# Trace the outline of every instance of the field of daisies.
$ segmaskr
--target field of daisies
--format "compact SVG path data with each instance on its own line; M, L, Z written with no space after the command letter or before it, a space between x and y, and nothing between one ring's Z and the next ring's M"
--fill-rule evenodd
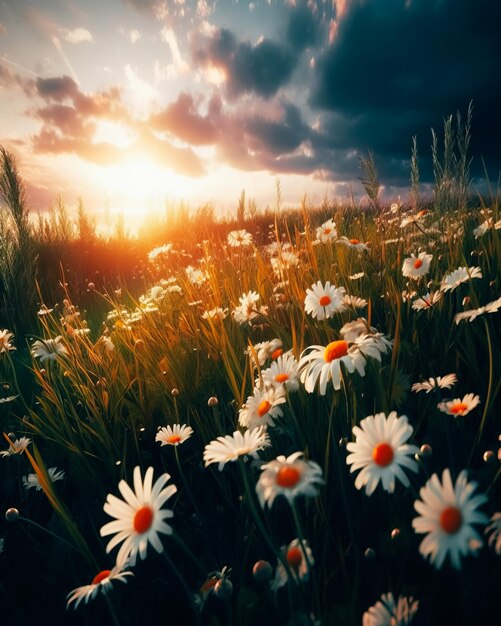
M46 302L40 293L37 333L22 337L8 328L0 329L2 447L0 451L1 498L4 510L0 524L0 593L2 618L9 624L186 624L240 626L260 624L396 626L493 623L491 615L499 612L501 536L500 474L501 300L501 222L497 205L443 211L432 203L425 208L394 205L383 210L338 210L317 221L317 213L299 212L293 229L272 221L264 244L249 225L202 242L187 263L182 241L167 241L147 255L149 285L142 295L133 296L124 284L105 292L89 284L97 308L83 310L68 291L59 302Z

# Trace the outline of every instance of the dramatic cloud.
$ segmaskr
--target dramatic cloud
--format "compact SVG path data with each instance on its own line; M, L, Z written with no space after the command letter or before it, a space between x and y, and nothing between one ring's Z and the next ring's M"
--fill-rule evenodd
M187 143L195 145L211 144L215 142L216 136L216 130L208 115L206 118L198 114L196 105L191 95L182 92L176 101L160 113L155 115L150 118L150 123L153 128L160 131L166 131L176 136Z
M264 98L269 98L275 95L280 88L289 82L297 62L297 56L292 50L268 39L261 39L255 46L247 42L238 42L232 32L227 29L218 29L212 35L192 39L192 57L196 64L203 67L214 67L222 69L226 77L226 89L228 97L234 97L247 93L254 93Z
M326 124L335 145L361 149L368 145L384 156L398 159L409 155L411 136L416 135L429 146L431 126L440 127L443 117L460 109L464 114L470 100L474 99L473 152L479 148L485 157L492 158L499 164L500 127L489 120L492 103L501 101L501 83L496 79L501 63L501 42L497 26L501 18L501 6L488 0L472 3L465 0L428 0L385 3L353 0L347 8L331 45L317 61L310 101L311 107L336 114Z

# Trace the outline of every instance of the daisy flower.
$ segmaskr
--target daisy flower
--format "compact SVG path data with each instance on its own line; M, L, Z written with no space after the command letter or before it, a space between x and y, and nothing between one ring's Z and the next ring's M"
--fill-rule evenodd
M31 349L31 353L33 357L40 358L40 362L43 363L46 361L54 361L61 355L67 355L68 351L62 342L62 336L58 336L54 339L37 340L33 343Z
M473 232L475 239L477 239L481 237L489 230L494 228L494 222L492 217L490 217L486 219L486 220L473 230Z
M91 583L77 588L70 592L67 596L67 610L73 602L75 611L82 601L86 604L100 593L106 594L111 590L113 582L127 582L127 576L133 576L133 572L124 571L127 565L117 564L110 570L102 570L95 576Z
M166 260L173 250L173 243L169 243L155 248L148 253L148 260L151 262L156 262L160 257L160 260Z
M351 466L351 472L361 469L355 480L355 488L360 489L365 485L365 492L369 496L373 493L380 481L384 490L393 493L395 489L395 479L398 478L403 485L407 487L411 484L402 468L417 472L419 467L415 460L411 457L419 451L417 446L405 443L412 435L413 429L404 415L399 418L394 410L386 417L384 413L369 416L362 420L360 427L356 426L352 429L357 441L347 443L347 448L350 453L345 461Z
M227 317L228 309L226 308L224 309L220 307L215 307L215 308L208 311L205 311L202 316L203 319L216 319L223 320Z
M337 238L337 233L336 226L335 222L331 219L327 220L329 221L324 222L321 226L316 229L316 239L320 242L324 244L331 242Z
M298 363L293 355L294 354L285 354L278 357L278 359L272 363L270 367L261 373L264 385L273 387L284 386L288 392L293 392L297 391L299 387L298 370Z
M290 569L299 582L305 582L309 579L310 566L314 565L314 560L312 552L307 541L300 542L299 538L296 538L286 546L281 547L282 553L287 562ZM284 565L279 560L274 579L271 584L271 590L276 591L288 582L288 575Z
M242 325L247 323L250 324L254 318L259 314L254 305L259 301L260 297L255 291L249 291L241 296L239 299L240 305L233 310L232 314L236 322Z
M457 381L456 374L452 373L446 375L442 377L439 376L435 378L431 377L426 381L421 382L413 384L411 388L412 391L417 393L421 391L429 392L439 388L445 388L450 389Z
M256 492L262 507L266 504L271 507L276 497L283 495L292 506L295 497L302 495L315 498L318 494L318 485L324 483L320 466L313 461L302 460L303 452L296 452L287 457L281 455L271 462L264 464L261 468L262 472L256 486Z
M463 416L467 414L477 406L480 402L479 396L472 393L464 395L463 399L457 398L453 400L440 402L437 406L441 411L450 415L459 416Z
M35 473L31 473L26 476L22 476L22 483L26 490L33 488L37 491L41 491L42 489L38 477ZM55 482L64 479L66 473L62 470L58 471L56 467L48 468L47 472L51 481L51 482Z
M277 338L272 340L253 344L246 349L245 353L249 355L253 363L254 368L258 367L255 362L257 356L257 363L262 367L268 359L276 359L283 354L283 343L281 339Z
M218 471L222 470L226 462L231 462L235 461L240 457L251 456L256 459L257 451L271 445L265 429L261 426L252 430L248 430L243 433L236 431L231 435L221 436L214 440L205 446L203 457L207 468L211 463L218 463Z
M345 294L345 290L342 286L337 288L328 281L324 285L319 281L310 288L306 290L306 296L304 301L305 311L313 317L322 320L331 317L333 313L342 311L346 308L342 301Z
M440 289L445 292L454 290L461 284L475 278L482 278L482 273L480 267L461 267L444 276L441 283Z
M170 445L177 446L191 437L194 431L190 426L175 424L172 426L167 426L159 429L154 440L162 445L160 446Z
M432 307L441 300L442 294L440 291L430 293L430 291L423 296L414 300L412 304L412 309L417 311L422 310L428 309Z
M2 353L16 350L17 349L10 343L14 336L13 333L9 332L9 331L5 329L0 331L0 353Z
M208 278L207 274L203 271L197 268L191 266L187 266L185 270L187 277L190 283L194 285L200 285L206 282Z
M53 312L53 308L49 308L44 304L42 304L40 309L37 313L38 316L42 317L46 315L48 315Z
M485 528L485 535L490 534L488 541L489 546L493 547L493 548L497 555L501 555L501 512L495 512L490 519L491 524Z
M239 422L240 426L251 429L260 426L266 427L273 424L275 419L283 415L282 411L279 405L286 402L285 389L281 386L277 387L272 387L263 390L257 387L254 388L253 395L248 397L245 403L239 411Z
M428 273L430 265L433 255L425 252L420 252L417 257L413 254L404 260L402 268L402 272L403 276L417 280Z
M457 325L463 320L467 320L472 322L478 317L484 314L489 313L494 313L498 311L501 306L501 297L496 300L476 309L461 312L455 315L454 321Z
M377 332L376 328L372 327L369 327L367 320L364 318L358 318L358 319L344 324L340 331L341 337L348 342L352 343L360 336L372 332Z
M357 239L349 239L345 236L342 236L337 242L345 245L349 248L355 249L358 251L368 251L368 245L361 242Z
M420 491L420 500L415 501L414 508L420 516L413 519L412 525L416 533L426 534L419 547L420 552L424 557L428 557L435 568L440 569L449 554L453 568L460 569L460 557L472 553L476 553L483 543L480 536L473 527L474 524L484 524L488 523L488 517L476 509L487 501L487 497L482 494L472 495L477 485L473 482L468 483L465 469L460 473L454 485L449 469L444 469L442 476L442 483L435 472Z
M274 272L279 277L283 271L293 268L297 266L299 262L299 258L296 253L286 250L281 251L279 256L270 258L272 268Z
M362 271L349 276L348 277L350 280L355 281L361 279L364 275L365 277L365 272Z
M368 609L369 610L363 614L362 626L408 626L411 622L418 609L419 602L410 597L410 598L399 596L396 603L392 592L382 595L380 600L373 606Z
M9 443L9 449L0 451L0 456L7 457L16 454L22 454L31 442L31 439L26 437L22 437Z
M106 513L115 519L103 526L100 530L100 536L115 535L107 545L106 552L108 553L118 544L123 543L117 555L117 562L122 563L129 559L132 567L136 564L137 554L142 559L146 558L147 547L150 542L158 553L162 553L163 547L159 537L159 533L172 534L172 529L164 520L173 517L173 512L168 509L162 509L163 504L176 493L177 489L175 485L164 486L171 477L166 473L162 474L153 485L153 466L147 469L143 484L140 467L136 466L133 473L134 492L125 480L121 480L118 487L125 501L121 500L112 494L108 494L104 509Z
M320 395L325 395L328 382L332 382L334 389L338 391L341 387L342 374L341 363L350 374L357 370L361 376L365 375L365 359L359 351L350 351L347 340L336 340L325 346L314 345L305 349L301 356L298 367L300 374L300 379L308 393L312 393L318 380Z
M234 248L250 246L253 242L252 235L244 229L232 231L227 235L227 241L229 246Z
M359 336L354 340L351 349L352 351L357 350L365 357L375 358L381 364L381 354L385 354L392 349L392 341L386 338L382 333L376 332L371 332Z

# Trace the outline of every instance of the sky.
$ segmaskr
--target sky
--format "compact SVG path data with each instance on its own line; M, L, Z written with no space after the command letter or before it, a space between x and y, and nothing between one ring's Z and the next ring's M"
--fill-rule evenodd
M408 198L412 137L417 138L423 187L432 182L431 128L441 137L444 118L459 111L464 118L470 101L474 101L471 150L473 182L481 190L486 169L492 186L496 187L501 165L501 82L500 3L490 0L137 0L0 0L0 144L15 154L32 209L44 212L59 194L71 208L80 196L90 211L120 213L132 221L182 199L193 209L210 201L221 215L235 210L242 190L262 208L275 205L279 187L282 205L297 205L305 195L310 203L362 195L360 158L372 150L386 199Z

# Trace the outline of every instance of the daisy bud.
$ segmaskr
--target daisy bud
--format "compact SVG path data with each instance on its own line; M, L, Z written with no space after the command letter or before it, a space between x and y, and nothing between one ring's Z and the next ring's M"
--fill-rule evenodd
M8 435L8 437L12 440L16 439L16 434L12 432L9 432Z
M94 291L95 289L95 284L93 282L89 282L87 286L88 287L88 291Z
M218 401L217 397L213 396L211 396L208 400L208 406L211 408L218 406Z
M462 303L463 307L469 305L471 301L470 297L466 296L465 296L462 301Z
M5 518L7 522L13 523L17 521L19 517L19 512L17 508L12 507L7 510L5 514Z
M485 463L491 463L494 461L495 457L495 455L493 451L491 450L486 450L483 455L483 459Z
M233 590L233 586L231 582L228 578L222 578L217 581L214 587L214 595L219 599L223 601L228 601L232 594Z
M272 573L272 566L268 561L264 560L258 560L254 565L252 571L254 579L258 582L263 583L267 583L271 579Z
M172 397L177 398L179 394L179 390L177 388L173 388L171 391L171 393Z
M369 548L366 549L364 553L364 557L368 560L372 560L375 558L376 554L374 550L375 549Z
M428 444L424 444L420 447L419 456L423 458L431 456L432 454L432 449L430 445Z
M394 528L391 532L391 539L395 541L396 540L398 539L401 533L400 529L398 528Z

